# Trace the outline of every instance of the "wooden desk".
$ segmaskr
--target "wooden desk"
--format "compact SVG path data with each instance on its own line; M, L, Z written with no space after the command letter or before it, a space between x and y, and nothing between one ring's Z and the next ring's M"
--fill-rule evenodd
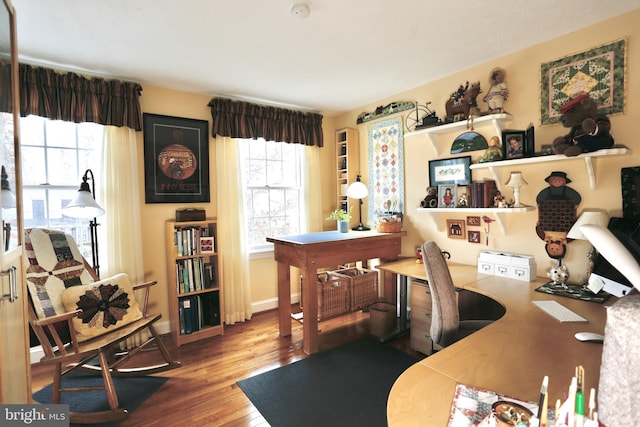
M371 231L340 233L335 231L288 236L268 237L267 241L274 243L274 257L278 264L279 331L281 336L291 336L291 307L290 266L301 268L303 291L303 349L306 354L318 352L318 327L317 323L318 303L315 288L317 280L317 269L325 267L333 267L347 263L378 258L392 260L397 259L401 249L401 238L407 232L391 233L381 233Z
M549 375L549 401L551 405L567 391L576 366L583 365L585 369L585 389L597 388L603 344L585 343L575 340L574 333L581 331L604 332L606 313L605 306L615 302L613 296L606 305L569 299L536 292L535 288L548 281L540 277L534 282L525 282L477 273L476 267L449 264L456 286L491 297L505 307L506 314L494 323L412 366L399 377L391 390L387 406L388 426L446 426L456 384L460 383L497 392L520 399L537 402L543 376ZM539 309L530 301L553 299L587 319L588 323L561 323ZM424 279L426 274L409 261L400 261L394 267L398 274L416 272L416 277Z

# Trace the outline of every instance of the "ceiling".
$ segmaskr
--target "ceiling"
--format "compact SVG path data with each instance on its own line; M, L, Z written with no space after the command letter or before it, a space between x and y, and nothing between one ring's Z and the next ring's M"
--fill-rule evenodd
M11 0L17 10L19 55L22 62L108 78L136 81L145 84L216 96L223 96L334 115L355 109L448 75L545 41L640 7L640 0L488 0L480 1L458 0L307 0L311 14L305 20L290 13L294 0Z

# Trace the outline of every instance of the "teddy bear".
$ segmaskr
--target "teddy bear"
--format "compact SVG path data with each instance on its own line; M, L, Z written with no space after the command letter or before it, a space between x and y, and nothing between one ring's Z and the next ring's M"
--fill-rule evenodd
M566 128L571 128L570 133L564 136L555 138L552 144L552 149L555 154L564 154L567 156L576 156L582 153L593 152L598 150L612 147L614 143L614 139L610 134L611 123L607 116L598 114L598 107L596 102L587 94L582 94L566 103L560 108L562 125Z
M420 206L423 208L436 208L438 204L438 198L437 194L438 192L437 187L427 187L427 194L425 198L420 202Z

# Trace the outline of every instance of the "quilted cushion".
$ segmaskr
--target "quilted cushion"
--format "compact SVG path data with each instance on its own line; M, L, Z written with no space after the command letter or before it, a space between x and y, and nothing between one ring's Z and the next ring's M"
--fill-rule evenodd
M142 314L138 306L128 275L122 273L112 277L86 285L73 286L64 290L62 294L62 301L66 311L72 311L79 308L84 311L77 317L73 319L73 323L78 341L85 341L123 326L141 318Z
M28 288L36 313L39 318L60 314L65 312L61 299L62 292L68 287L78 285L92 283L92 277L86 269L81 255L72 236L60 231L37 228L25 229L25 252L28 264L25 275Z

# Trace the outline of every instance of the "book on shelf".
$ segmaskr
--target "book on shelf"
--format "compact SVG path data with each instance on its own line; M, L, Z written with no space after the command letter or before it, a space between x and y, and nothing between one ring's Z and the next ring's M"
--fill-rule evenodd
M201 253L202 247L201 238L207 238L211 240L205 240L212 245L213 250L209 252L215 252L215 242L207 227L191 226L187 227L176 228L174 231L174 243L177 256L189 256Z
M179 310L180 334L190 334L198 331L205 327L212 326L216 326L220 325L220 308L219 293L217 291L204 294L186 296L179 298Z
M213 264L211 263L204 263L203 267L204 273L203 272L204 280L204 288L207 289L215 287L216 283L215 269Z

